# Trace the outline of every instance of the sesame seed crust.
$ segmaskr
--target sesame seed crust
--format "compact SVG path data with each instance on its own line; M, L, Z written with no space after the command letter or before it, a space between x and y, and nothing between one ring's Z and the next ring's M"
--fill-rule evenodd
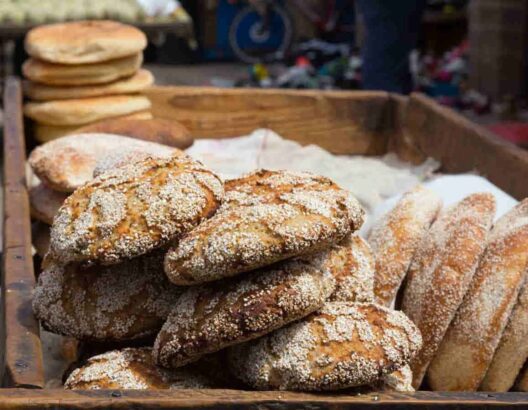
M151 348L128 348L108 352L90 358L85 365L73 371L65 382L65 388L74 390L79 389L89 390L110 389L131 389L142 390L175 389L204 389L214 387L213 383L205 376L196 372L192 369L183 368L175 370L169 370L158 367L153 363Z
M180 296L166 322L157 337L154 347L154 356L157 363L166 367L178 367L196 360L205 354L215 352L232 345L256 338L303 317L322 307L325 301L335 289L335 280L329 272L322 270L317 262L290 260L267 267L244 276L197 287L190 287Z
M255 269L289 258L322 250L338 242L360 227L365 213L355 198L348 192L340 188L329 179L313 175L286 171L270 171L260 170L239 179L227 182L224 203L215 216L192 231L166 254L165 271L173 283L180 285L191 285L217 280Z
M524 200L505 215L499 219L491 231L486 249L481 259L470 287L438 350L428 370L427 376L431 387L439 391L476 391L483 379L505 328L526 276L528 260L528 200Z
M392 210L383 216L373 227L369 234L368 241L371 246L376 257L375 292L378 303L388 306L392 303L409 268L413 256L421 240L440 210L442 202L438 195L419 185L405 194Z
M112 266L92 266L84 268L75 263L64 266L48 261L47 266L41 274L33 296L33 311L44 327L55 333L74 337L81 340L104 341L121 341L135 339L155 334L162 326L180 292L179 288L171 284L163 273L163 257L160 251Z
M51 231L51 252L55 258L65 263L74 261L112 264L144 254L169 242L180 237L216 211L223 197L223 187L220 179L200 163L187 156L175 156L163 158L150 158L118 168L101 175L77 190L67 199L56 215Z
M93 178L93 173L97 160L112 150L136 149L146 152L153 156L169 156L182 151L164 145L119 135L100 133L87 133L70 135L50 141L35 148L29 156L28 161L34 171L41 180L54 190L69 193L82 186Z
M329 302L322 309L306 318L281 329L252 343L247 343L231 348L229 354L231 370L251 387L261 390L269 389L314 391L315 390L336 390L376 383L383 377L407 364L421 347L421 339L419 331L403 313L370 303Z
M409 270L402 305L403 310L418 327L422 334L424 347L411 364L413 372L413 387L418 388L430 363L437 351L446 331L463 299L470 284L480 258L484 250L488 234L495 212L495 198L489 193L478 193L470 195L454 205L442 211L422 241Z

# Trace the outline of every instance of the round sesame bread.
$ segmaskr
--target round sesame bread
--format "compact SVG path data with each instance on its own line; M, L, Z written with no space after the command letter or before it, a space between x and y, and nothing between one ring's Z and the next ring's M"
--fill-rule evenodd
M158 367L153 363L151 348L145 347L141 348L128 348L107 352L88 359L86 364L80 368L74 370L67 379L64 388L69 389L123 389L146 390L171 389L205 389L214 387L214 383L205 376L191 369L184 368L175 370L169 370Z
M355 302L372 302L374 299L373 287L374 283L374 259L369 246L364 239L356 235L351 235L338 245L334 245L329 251L322 251L322 268L330 271L334 277L336 282L336 289L330 297L328 301Z
M94 86L98 84L104 84L116 81L120 79L134 75L140 68L143 61L143 56L141 52L137 54L118 59L95 64L75 65L69 65L55 64L36 59L31 58L25 61L22 66L22 70L24 77L32 82L31 86L25 91L30 93L25 95L31 98L40 96L28 91L34 87L47 85L50 86Z
M187 156L174 156L162 158L151 158L109 171L81 187L68 197L56 215L51 231L50 253L63 263L75 261L98 262L104 264L112 264L144 254L182 236L214 213L220 204L223 194L223 185L219 178L200 163Z
M421 331L423 339L423 348L411 363L413 374L413 387L418 388L422 381L430 362L433 358L453 318L465 295L485 246L487 237L495 212L495 200L491 194L479 193L470 195L454 205L442 211L421 243L409 270L402 304L403 310Z
M47 260L46 266L40 275L33 297L33 308L35 315L47 329L55 333L74 337L80 340L103 341L120 341L136 339L154 334L160 329L179 293L179 289L168 282L162 270L162 256L160 252L136 258L118 265L107 267L96 266L82 267L77 264L63 265Z
M243 178L226 182L226 194L223 206L217 214L187 235L168 251L165 262L165 270L173 284L190 285L218 280L252 270L285 259L322 250L338 242L360 227L363 221L364 212L356 199L347 191L340 188L329 179L313 175L282 171L257 171Z
M147 70L141 69L131 76L110 83L97 85L63 86L46 85L28 81L24 82L24 93L29 99L39 101L48 101L69 99L95 97L104 96L139 93L154 83L154 76Z
M490 365L484 378L478 390L484 391L505 392L510 390L514 384L517 377L528 357L528 314L528 281L525 282L521 290L508 322L497 347Z
M27 33L25 40L25 50L31 56L49 62L63 64L82 64L102 62L139 53L147 46L147 39L144 33L132 26L109 20L88 20L45 25L34 28Z
M81 133L80 130L93 124L97 124L99 121L83 126L76 125L66 126L57 126L42 124L37 122L32 124L33 135L37 142L44 143L69 135ZM145 120L149 120L153 118L150 111L140 111L138 112L113 118L110 120L126 120L130 119ZM83 131L82 133L87 133Z
M436 391L476 391L481 383L492 360L493 356L526 276L528 264L528 199L519 204L498 220L490 233L486 249L473 278L471 285L436 354L429 367L427 375L430 387Z
M31 167L27 166L26 169L28 192L31 217L46 224L51 225L54 217L60 207L68 195L68 194L54 190L45 185L32 171Z
M37 122L43 124L58 126L68 126L75 125L79 127L92 122L101 120L130 114L151 109L151 102L147 97L140 95L119 95L117 96L108 96L39 102L28 102L24 104L24 115Z
M399 369L383 377L374 387L375 391L386 392L414 392L415 390L412 385L413 376L411 367L407 364Z
M329 302L322 309L305 319L290 325L254 342L233 347L229 353L232 372L253 388L261 390L303 390L307 391L336 390L376 383L383 377L404 366L417 352L421 346L421 338L418 329L403 313L370 303Z
M421 240L426 233L441 207L442 201L435 193L419 185L405 194L392 210L387 213L374 225L369 234L368 241L372 248L376 259L376 264L374 284L376 299L378 303L388 306L393 302L411 263L412 258Z
M89 133L91 134L75 134L51 141L35 148L29 156L28 162L36 175L50 187L55 190L63 192L72 192L93 179L94 170L98 161L110 152L121 151L139 150L153 156L168 156L182 152L174 148L163 145L118 135Z
M197 287L190 287L181 295L156 339L153 352L157 363L166 367L179 367L195 360L206 354L215 352L232 345L256 338L301 318L320 308L335 288L335 282L330 272L320 269L320 264L303 260L290 260L253 272L245 276Z
M188 129L178 122L159 118L147 120L137 119L118 119L105 120L80 128L76 133L107 133L128 136L134 138L158 143L181 149L185 149L191 146L194 141Z
M39 221L33 223L31 227L32 244L37 254L42 260L47 253L49 249L50 237L50 229L49 225Z

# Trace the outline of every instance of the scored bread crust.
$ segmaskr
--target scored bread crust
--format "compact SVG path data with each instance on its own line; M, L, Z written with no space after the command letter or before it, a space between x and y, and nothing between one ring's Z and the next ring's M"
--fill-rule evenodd
M436 391L476 391L483 379L505 327L524 280L528 262L528 200L524 200L498 220L490 233L486 249L473 278L471 285L436 354L428 369L427 377L431 388Z
M48 62L63 64L82 64L102 62L139 53L147 46L147 40L145 34L140 30L132 26L109 20L87 20L71 22L59 23L40 26L29 31L25 38L25 50L31 56Z
M270 171L260 170L234 181L227 181L224 203L217 214L187 235L166 254L165 271L172 282L181 285L190 285L212 281L246 272L285 259L322 250L338 242L360 227L365 213L355 198L347 191L340 188L327 178L306 174L283 171Z
M118 265L108 267L94 266L84 268L76 264L62 265L48 260L45 268L40 275L33 297L33 309L36 317L40 320L44 327L55 333L74 337L80 340L103 341L122 341L136 339L155 334L160 328L168 315L180 292L178 288L168 282L163 272L162 265L163 257L160 251L156 253L136 258Z
M138 139L166 145L184 150L193 144L193 139L189 130L178 122L159 118L153 119L146 121L142 119L118 119L105 120L92 124L88 125L77 130L76 133L107 133L127 136Z
M385 376L407 364L421 347L421 338L418 329L403 313L370 303L329 302L322 309L305 319L278 330L254 342L232 347L229 353L231 369L236 375L253 388L261 390L335 390L375 383Z
M82 126L77 125L69 126L57 126L42 124L37 122L33 124L33 135L38 142L42 144L68 135L80 133L85 127L100 123L97 120L96 122ZM150 111L140 111L127 115L114 117L107 120L126 120L130 119L137 120L150 120L153 118ZM82 131L84 133L92 131Z
M223 185L219 178L200 163L187 156L179 156L161 158L151 158L109 171L81 187L68 197L56 215L51 231L50 253L63 263L74 261L97 262L104 264L112 264L144 254L182 236L214 213L220 204L223 196Z
M423 349L411 363L413 374L413 386L417 389L421 383L430 362L433 358L469 286L481 255L484 249L488 232L495 212L495 201L493 195L486 193L477 193L467 197L458 203L442 211L425 237L417 251L408 273L402 306L403 310L421 331L423 339Z
M141 69L129 77L124 78L111 83L98 85L60 86L55 86L36 83L29 81L24 82L24 94L32 100L43 101L48 101L70 99L96 97L112 95L139 93L154 83L154 78L151 72L147 70Z
M418 186L404 194L395 207L381 218L373 227L369 234L368 241L372 248L376 259L376 266L374 283L376 299L378 303L388 306L392 303L409 268L413 256L423 237L440 210L442 202L438 195L422 186Z
M35 148L28 157L28 162L35 174L47 185L55 190L63 192L72 192L93 179L94 169L98 161L104 156L113 151L139 150L153 156L170 156L181 151L174 148L151 142L143 141L119 135L95 133L75 134L51 141Z
M166 389L200 389L215 388L214 383L206 376L188 368L169 370L158 367L153 362L151 348L147 347L140 348L128 348L108 352L89 358L85 365L75 370L70 374L65 383L65 388L74 390L79 389L89 390L114 389L153 390Z
M335 289L335 281L330 273L321 269L319 263L306 260L290 260L253 272L245 276L197 287L190 287L179 298L156 340L154 346L154 356L157 363L166 367L179 367L196 360L206 354L218 351L226 347L256 338L303 317L322 307L325 301Z
M24 77L34 83L34 86L68 86L92 86L109 83L134 74L139 70L143 61L143 56L141 52L134 55L101 63L82 65L69 65L55 64L31 58L25 61L22 66L22 70ZM34 94L28 94L29 97L34 98Z
M147 97L140 95L117 95L115 96L108 96L39 102L28 102L24 104L24 115L39 123L44 124L58 126L67 126L76 125L79 127L92 122L114 117L126 115L141 111L148 110L151 108L151 102Z
M479 388L482 391L505 392L509 391L514 384L517 377L528 357L528 343L526 343L528 336L528 281L525 279L523 286L495 352L493 358L485 376Z
M336 288L330 297L328 301L353 302L370 302L374 301L374 258L367 242L358 235L351 235L337 245L335 245L328 251L323 251L323 269L329 270L332 274L336 282Z

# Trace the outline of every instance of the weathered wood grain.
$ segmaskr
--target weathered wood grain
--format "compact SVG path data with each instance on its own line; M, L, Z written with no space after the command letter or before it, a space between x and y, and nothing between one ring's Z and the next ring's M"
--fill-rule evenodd
M440 161L442 165L442 171L449 173L476 172L485 177L502 189L518 199L522 199L528 196L528 152L506 141L501 140L491 132L450 109L440 106L428 97L418 94L413 94L410 99L406 114L405 133L419 151Z
M31 307L31 295L35 282L31 252L31 239L28 196L25 181L25 147L21 105L21 88L18 80L11 78L6 81L4 100L5 117L4 130L4 167L3 270L2 284L4 316L4 346L5 350L4 361L4 383L13 387L44 387L44 378L41 345L39 337L39 326L33 315Z
M316 144L336 154L352 154L377 155L385 153L389 136L387 121L389 114L389 94L381 92L349 92L245 89L230 89L183 87L153 87L145 92L153 104L152 112L155 117L177 120L189 129L194 138L221 138L246 135L259 128L270 128L285 138L297 141L304 145Z

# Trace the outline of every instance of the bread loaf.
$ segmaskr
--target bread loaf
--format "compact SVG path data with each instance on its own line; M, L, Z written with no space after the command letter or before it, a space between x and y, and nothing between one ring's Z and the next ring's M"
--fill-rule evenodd
M486 249L479 264L470 287L429 368L427 376L432 389L439 391L476 391L483 379L490 364L522 285L525 279L528 263L528 200L525 200L508 213L499 219L490 233Z
M433 192L421 186L418 186L406 193L394 208L381 218L373 227L369 236L368 241L374 251L376 262L374 285L376 298L378 303L388 306L392 303L405 276L418 246L441 208L441 199Z
M402 304L403 310L420 329L423 339L423 348L411 363L413 374L413 387L418 388L432 359L436 353L445 333L465 295L485 246L487 236L495 211L495 200L491 194L478 193L469 196L458 203L444 210L434 223L418 249L409 271Z
M217 214L187 235L168 251L165 262L165 270L171 282L181 285L190 285L212 281L236 275L292 257L319 251L339 242L362 225L364 212L354 197L327 178L285 171L269 171L261 170L226 184L226 196L223 206Z
M369 303L329 302L324 308L305 319L290 325L254 342L233 347L230 351L230 361L233 372L251 387L261 390L277 389L282 390L335 390L375 383L385 376L402 367L417 353L421 346L421 338L418 329L403 313L389 310L384 307Z
M104 264L114 264L149 252L179 238L214 213L220 204L223 194L223 186L220 179L198 162L186 156L173 156L168 158L149 159L118 168L102 175L81 187L68 197L56 216L51 231L50 253L63 263L72 262L98 262Z
M267 267L244 276L216 282L203 286L190 287L181 296L176 303L167 321L158 335L154 347L154 356L158 364L167 367L179 367L196 360L206 354L215 352L229 346L251 340L301 318L322 307L325 301L335 289L335 281L330 273L321 269L319 262L310 262L306 260L290 260Z

